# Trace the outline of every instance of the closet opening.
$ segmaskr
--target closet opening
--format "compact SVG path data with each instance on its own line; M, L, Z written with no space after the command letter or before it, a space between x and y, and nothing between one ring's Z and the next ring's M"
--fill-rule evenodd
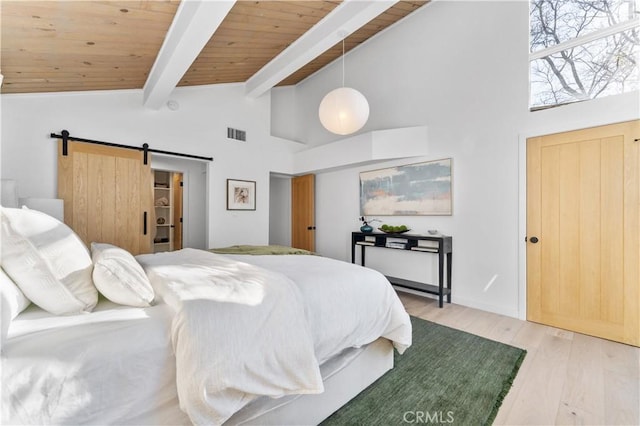
M153 178L153 204L152 213L156 216L150 219L151 230L156 233L152 235L152 252L173 251L188 248L206 249L208 232L207 219L207 187L208 165L202 161L198 161L160 156L154 156L150 159Z
M153 176L155 232L153 239L153 253L159 252L179 250L183 248L183 173L164 170L153 170Z

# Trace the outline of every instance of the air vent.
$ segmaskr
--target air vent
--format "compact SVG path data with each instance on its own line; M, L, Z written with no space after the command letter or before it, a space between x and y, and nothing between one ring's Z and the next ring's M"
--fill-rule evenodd
M246 131L241 130L227 127L227 138L242 141L246 141Z

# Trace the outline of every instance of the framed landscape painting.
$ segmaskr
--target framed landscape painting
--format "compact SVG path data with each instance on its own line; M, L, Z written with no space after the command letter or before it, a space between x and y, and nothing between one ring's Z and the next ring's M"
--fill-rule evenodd
M439 160L368 171L360 173L360 199L361 215L367 216L376 215L452 215L452 159Z

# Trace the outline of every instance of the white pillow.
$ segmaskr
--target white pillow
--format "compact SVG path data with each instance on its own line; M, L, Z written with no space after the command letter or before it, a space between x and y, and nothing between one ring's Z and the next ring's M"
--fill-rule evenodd
M93 278L95 286L104 296L113 302L119 304L140 307L150 306L154 298L154 292L149 280L142 267L129 252L121 248L108 244L92 242L91 246L92 258L94 263Z
M30 302L5 272L4 270L0 268L0 290L1 327L1 340L3 343L6 338L9 326L12 320L30 304Z
M97 303L98 293L91 280L92 266L91 258L86 247L77 235L68 227L58 220L39 211L24 209L1 208L2 266L7 273L29 299L44 310L57 315L90 312Z

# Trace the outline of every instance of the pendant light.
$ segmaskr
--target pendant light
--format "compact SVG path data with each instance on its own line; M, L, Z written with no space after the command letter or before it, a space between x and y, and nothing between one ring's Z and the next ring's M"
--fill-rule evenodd
M367 100L362 93L352 88L344 87L344 37L342 43L342 87L333 90L326 95L322 100L319 107L319 117L322 124L326 129L333 133L341 135L347 135L355 132L362 128L368 119L369 113L369 106Z

